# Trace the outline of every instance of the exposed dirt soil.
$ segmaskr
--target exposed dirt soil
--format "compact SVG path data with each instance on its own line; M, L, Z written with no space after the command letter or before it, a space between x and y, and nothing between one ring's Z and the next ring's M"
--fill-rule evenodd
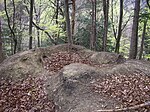
M83 47L79 46L73 46L70 52L67 51L67 45L59 45L53 47L45 48L41 48L20 53L13 56L5 60L0 66L0 111L8 112L9 111L16 112L23 111L21 112L27 111L32 112L36 111L45 112L109 112L119 111L124 112L150 112L150 63L145 61L131 60L127 61L120 55L114 53L100 52L95 52L88 50Z

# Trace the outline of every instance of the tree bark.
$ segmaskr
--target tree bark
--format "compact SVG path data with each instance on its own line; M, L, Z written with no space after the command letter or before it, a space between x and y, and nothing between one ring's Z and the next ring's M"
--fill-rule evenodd
M72 38L74 41L74 34L75 22L75 15L76 7L75 0L72 0L72 22L71 20L72 24L72 32L71 30L72 34Z
M120 41L122 33L122 27L123 13L123 0L120 0L120 15L119 20L118 33L116 41L116 45L115 52L118 53L119 53L120 43Z
M58 20L59 10L59 0L56 0L56 24L58 24Z
M0 20L0 64L3 60L3 53L2 40L2 31L1 22L1 18Z
M34 0L30 0L30 10L29 19L30 17L29 26L29 49L32 49L32 39L33 41L32 32L32 28L33 14L33 10Z
M66 28L68 40L68 49L70 49L73 43L72 39L71 30L70 24L69 11L69 7L68 0L65 0L64 4L65 10L65 14L66 24Z
M34 9L36 16L36 23L39 27L40 22L41 10L41 0L40 1L38 8L37 10L35 6L34 7L35 11ZM38 47L42 46L40 44L40 31L37 27L36 29L37 29L36 33L37 31L37 43ZM33 24L33 23L32 22L32 24Z
M137 53L138 39L138 25L139 21L138 23L139 18L140 4L140 0L136 0L135 3L134 16L133 21L132 32L131 39L130 43L131 41L130 45L129 58L132 59L136 59Z
M107 50L106 46L107 48L107 40L108 26L108 19L109 5L109 0L103 0L103 6L104 20L104 27L103 40L102 47L102 51L106 51Z
M111 0L111 13L112 17L111 18L112 24L112 28L115 39L116 41L117 39L117 32L116 34L117 30L116 32L117 29L115 29L114 21L114 17L112 16L114 16L113 9L113 1L115 0Z
M144 23L142 35L142 39L140 48L139 59L140 61L142 59L143 51L144 42L145 38L146 28L147 24L147 20L145 21L144 22Z
M19 52L20 51L22 50L22 45L21 47L22 41L22 5L21 4L23 3L20 3L19 9L20 7L19 16L19 28L20 30L18 42L18 48L17 46Z
M90 44L90 49L92 50L96 50L96 0L92 0L91 3L92 1L92 29L91 27L92 31L91 30L92 34L91 32Z
M55 0L56 6L56 24L58 28L59 26L59 22L58 21L59 17L59 13L60 3L59 4L60 0ZM60 34L60 31L58 30L56 35L57 39L56 42L58 42Z

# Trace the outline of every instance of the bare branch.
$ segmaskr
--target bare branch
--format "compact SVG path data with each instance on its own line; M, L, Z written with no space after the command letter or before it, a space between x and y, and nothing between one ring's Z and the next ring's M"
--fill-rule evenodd
M130 20L131 16L131 14L128 19L124 25L123 26L121 31L125 30L124 29L127 25Z
M130 107L118 109L114 109L102 110L97 110L97 112L119 112L126 111L133 110L144 107L149 106L150 106L150 101L137 105Z
M13 27L11 27L10 22L10 18L7 11L7 5L6 0L4 0L4 7L7 18L8 26L10 30L13 37L13 41L15 42L14 51L13 50L14 55L16 52L17 42L17 38L15 37L14 28L13 30L14 24ZM15 12L14 11L14 13L15 13Z
M53 37L46 31L44 31L46 30L42 28L37 25L32 21L32 24L38 29L44 32L50 39L52 43L56 45L57 43L52 39ZM26 9L28 14L29 14L29 10L27 6L25 6Z
M146 0L147 4L150 10L150 7L149 0Z

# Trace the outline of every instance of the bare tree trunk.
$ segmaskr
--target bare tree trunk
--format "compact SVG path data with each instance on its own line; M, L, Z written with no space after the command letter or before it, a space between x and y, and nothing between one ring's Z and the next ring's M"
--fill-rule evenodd
M71 29L70 24L69 11L69 7L68 0L65 0L64 4L65 10L66 26L66 28L68 40L68 49L70 49L71 48L73 43L72 38L71 31L70 27Z
M34 0L30 0L30 11L29 18L30 16L29 29L29 49L32 49L32 39L33 41L32 32L32 28L33 14L33 10Z
M59 0L56 0L56 24L58 24L58 20L59 10Z
M37 10L35 6L34 7L35 11L34 9L36 16L36 23L39 27L41 13L41 0L40 1L39 6ZM39 48L40 46L40 30L37 28L36 27L37 31L37 44ZM33 24L33 23L32 22L32 24Z
M103 5L104 19L104 27L103 40L102 47L102 51L106 51L107 49L107 40L108 26L108 19L109 5L109 0L103 0Z
M113 1L115 0L111 0L111 13L112 17L111 18L112 24L112 28L114 35L114 36L117 41L117 32L116 34L117 30L114 25L114 19L113 15L114 17L113 8Z
M2 34L1 36L2 33L1 20L0 18L0 64L3 60L3 54L2 41Z
M76 6L75 1L77 0L72 0L72 38L74 41L74 34L75 22L75 14Z
M141 60L143 53L143 49L145 37L146 29L147 24L147 20L145 21L144 22L143 31L142 35L142 39L141 43L139 56L139 60Z
M116 45L115 52L118 53L119 53L120 43L120 41L122 33L122 27L123 13L123 0L120 0L120 15L119 20L118 33L116 41Z
M57 44L53 38L52 35L49 34L49 32L39 26L33 21L32 22L33 26L42 31L48 36L52 43L52 44L56 45ZM29 10L27 6L25 6L26 9L28 14L29 14Z
M136 0L135 3L134 15L133 22L132 31L131 40L130 47L129 58L132 59L136 59L137 53L138 39L138 25L139 21L138 23L139 18L140 4L140 0Z
M23 9L22 5L23 7L22 2L23 1L20 1L19 8L20 9L19 14L19 29L20 29L18 41L18 47L17 45L18 51L20 51L22 50L22 21Z
M91 30L92 34L91 32L90 45L90 49L92 50L96 50L96 0L92 0L91 3L92 1L92 32Z
M55 0L56 6L56 14L55 19L56 17L56 24L58 28L59 26L59 22L58 21L59 15L59 11L60 7L59 4L60 0ZM57 38L56 43L59 42L57 40L59 40L60 32L58 29L56 36Z
M6 0L4 0L5 13L6 13L7 18L8 26L11 32L12 38L14 42L14 45L13 54L15 54L17 49L17 39L15 35L14 28L14 23L15 25L14 21L15 17L14 18L15 8L14 0L13 1L13 11L14 9L13 14L13 27L11 27L10 19L7 11L7 5Z

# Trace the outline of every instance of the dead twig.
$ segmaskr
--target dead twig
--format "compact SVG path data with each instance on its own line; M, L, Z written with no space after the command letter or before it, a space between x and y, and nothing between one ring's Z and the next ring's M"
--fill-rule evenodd
M100 110L96 110L96 112L117 112L126 111L133 110L144 107L149 106L150 106L150 101L137 105L130 107L123 108L117 109L112 109Z

